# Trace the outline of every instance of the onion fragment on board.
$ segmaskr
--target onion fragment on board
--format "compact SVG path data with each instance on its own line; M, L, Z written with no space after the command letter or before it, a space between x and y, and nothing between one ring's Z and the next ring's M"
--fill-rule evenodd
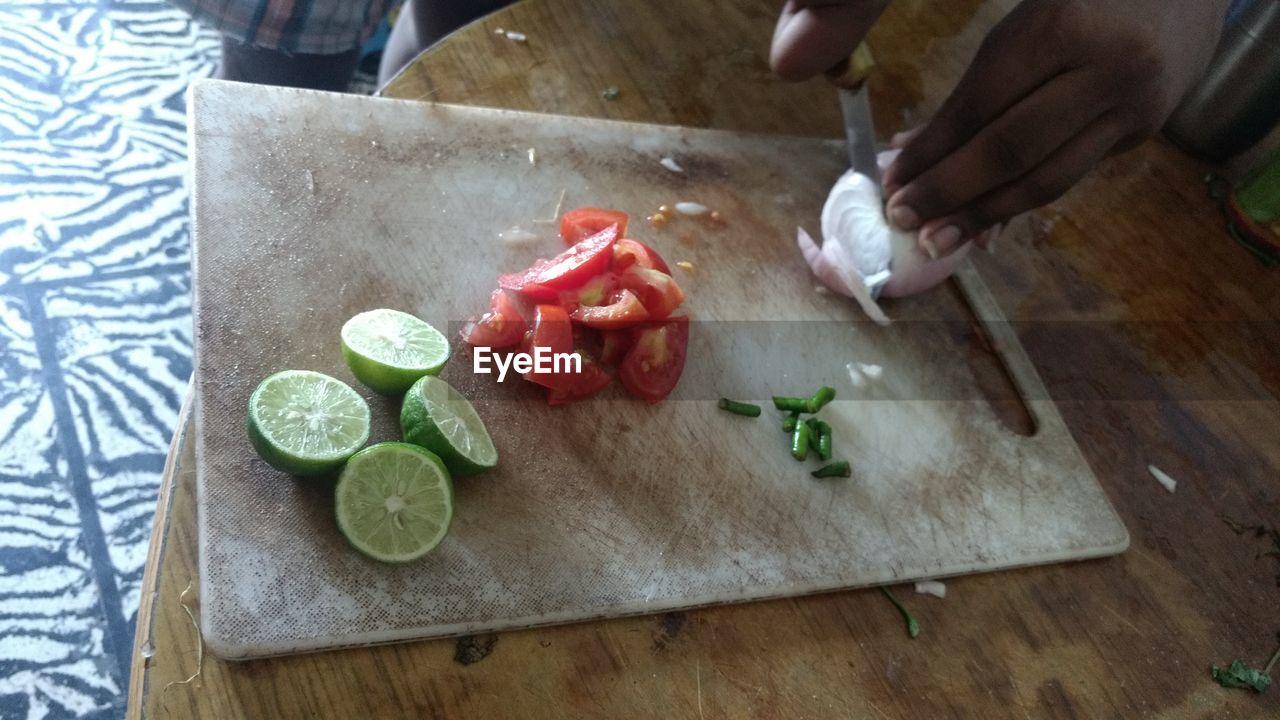
M930 595L940 598L945 598L946 594L946 587L944 583L932 580L924 580L915 583L915 593Z
M673 206L677 212L684 215L693 216L701 216L710 212L709 208L699 203L686 201L682 202L678 202Z
M1177 482L1171 476L1152 464L1148 464L1148 470L1153 477L1170 493L1175 493Z
M677 161L670 157L663 157L659 162L666 169L674 173L683 173L684 171Z

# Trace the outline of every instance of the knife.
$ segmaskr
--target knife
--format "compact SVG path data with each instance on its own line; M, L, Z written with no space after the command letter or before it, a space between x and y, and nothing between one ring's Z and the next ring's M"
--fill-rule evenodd
M858 45L851 55L826 73L827 79L837 87L844 121L851 167L856 172L872 179L877 190L881 187L881 174L876 158L876 139L873 120L869 103L867 79L874 65L874 59L864 41Z

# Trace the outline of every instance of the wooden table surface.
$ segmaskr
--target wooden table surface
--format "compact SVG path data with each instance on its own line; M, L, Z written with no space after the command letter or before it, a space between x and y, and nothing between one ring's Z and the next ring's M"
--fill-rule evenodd
M1280 526L1280 281L1228 238L1200 180L1207 169L1155 140L1102 166L1064 199L1013 222L994 256L979 258L980 266L1063 412L1072 432L1132 534L1132 548L1118 558L953 579L945 601L899 591L924 626L920 638L909 640L895 611L878 592L859 591L501 634L480 661L464 666L455 654L488 642L435 641L235 663L200 656L196 630L183 605L198 610L191 415L184 411L162 487L144 582L129 700L129 718L570 718L1277 717L1280 690L1259 696L1213 684L1207 666L1238 657L1259 666L1280 643L1280 558L1264 556L1269 541L1233 531L1223 519ZM482 20L428 51L383 91L390 96L693 126L835 137L841 132L835 95L821 81L786 86L770 76L765 59L778 4L771 0L709 0L692 4L626 0L530 0ZM869 37L881 65L872 86L878 128L886 136L935 109L1009 2L897 0ZM1146 471L1152 462L1180 481L1169 495ZM527 44L494 34L499 27L527 34ZM619 88L615 101L600 96L606 87Z

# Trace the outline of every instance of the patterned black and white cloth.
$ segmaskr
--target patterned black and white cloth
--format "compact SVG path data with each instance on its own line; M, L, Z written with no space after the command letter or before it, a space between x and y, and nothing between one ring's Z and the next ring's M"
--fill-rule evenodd
M5 0L0 3L0 719L122 718L141 577L162 467L191 371L191 337L187 194L185 190L185 90L191 78L213 73L218 38L159 0Z

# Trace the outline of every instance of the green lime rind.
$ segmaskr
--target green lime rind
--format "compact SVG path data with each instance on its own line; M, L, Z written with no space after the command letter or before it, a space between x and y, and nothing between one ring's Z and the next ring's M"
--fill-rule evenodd
M340 332L343 357L356 379L382 395L401 395L421 377L439 374L450 357L449 344L444 335L431 325L410 314L390 309L377 309L358 314L344 324Z
M270 375L258 385L248 401L247 432L251 443L261 458L274 468L298 476L314 476L327 474L339 468L368 441L370 430L370 411L367 403L355 390L338 379L313 371L287 370Z
M439 456L455 478L469 476L495 467L498 461L497 450L483 422L469 401L442 379L428 376L420 379L406 393L401 410L401 428L405 441L423 447Z
M419 446L406 443L388 442L371 446L353 455L340 475L335 491L335 514L340 531L357 550L375 560L390 563L408 562L422 557L438 546L447 534L453 517L453 487L449 471L439 457Z

